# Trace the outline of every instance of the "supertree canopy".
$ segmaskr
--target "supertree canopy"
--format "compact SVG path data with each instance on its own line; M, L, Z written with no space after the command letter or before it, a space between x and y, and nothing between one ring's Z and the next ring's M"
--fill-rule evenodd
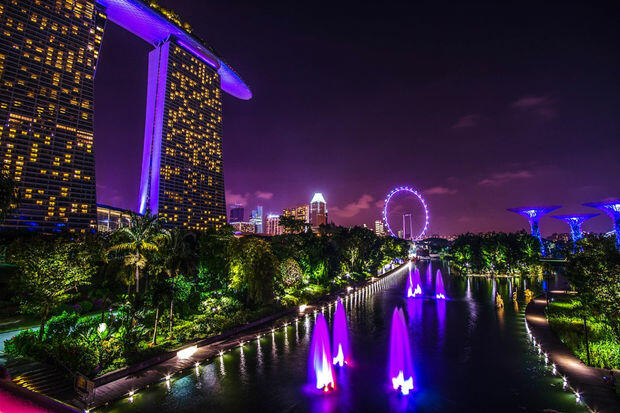
M561 208L561 206L538 206L534 207L511 208L507 210L524 216L527 218L530 224L532 237L533 236L539 239L541 247L541 252L543 256L547 254L546 253L539 227L539 222L541 217L557 209Z
M613 225L612 229L615 233L616 237L616 245L619 250L620 248L620 199L614 199L600 202L588 203L582 204L585 206L596 208L604 212L612 219Z
M575 248L574 244L583 237L582 230L582 224L589 219L599 215L595 213L593 214L583 214L561 215L556 215L552 216L553 218L564 221L569 225L570 229L571 238L573 243L573 249Z

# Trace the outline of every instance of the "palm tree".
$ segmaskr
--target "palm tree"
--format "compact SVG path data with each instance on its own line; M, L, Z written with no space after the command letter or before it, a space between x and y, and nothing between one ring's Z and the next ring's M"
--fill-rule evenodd
M162 262L163 269L169 279L172 283L172 289L170 293L170 319L169 328L170 334L172 334L173 318L173 311L176 281L182 272L189 272L195 264L196 257L195 250L195 234L191 232L186 232L178 228L168 231L159 250L159 255Z
M135 292L139 292L140 271L147 265L151 253L157 253L160 247L159 244L167 235L168 231L160 227L160 220L156 215L152 215L148 209L145 214L141 215L130 212L130 220L129 225L118 230L119 237L117 239L117 243L107 249L106 254L117 253L122 254L123 264L128 267L132 267L134 271L135 281Z

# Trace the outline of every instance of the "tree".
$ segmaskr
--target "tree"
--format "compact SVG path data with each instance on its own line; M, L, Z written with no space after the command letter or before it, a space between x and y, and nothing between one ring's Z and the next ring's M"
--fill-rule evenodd
M288 234L292 234L299 233L305 231L308 225L305 221L297 219L292 216L286 216L282 215L280 218L279 223L282 227L284 232Z
M612 329L616 337L620 340L620 253L616 247L612 237L594 236L578 241L578 250L583 250L567 256L566 276L577 291L584 307L589 313L594 315L599 314L603 316L604 320Z
M233 245L233 250L231 254L231 288L237 291L244 297L247 304L251 304L260 306L272 304L275 297L275 287L280 284L279 279L280 276L278 260L271 250L269 243L263 240L252 237L245 237Z
M0 173L0 222L2 222L10 212L17 208L18 204L20 200L19 191L17 186L14 180L9 177L6 173Z
M118 230L118 236L114 241L114 245L108 248L107 253L108 257L117 257L119 253L125 266L132 267L134 271L135 281L135 293L139 292L140 271L145 268L152 253L156 253L159 249L158 243L166 236L167 230L160 228L160 220L156 215L152 215L148 209L144 215L139 215L131 212L129 225Z
M186 274L193 270L195 266L196 256L194 247L196 238L194 234L186 232L178 228L176 228L168 232L166 232L158 251L162 264L163 269L169 281L171 287L170 300L170 309L169 332L172 333L173 321L173 311L176 281L183 270Z
M19 241L12 244L7 255L8 261L19 268L16 275L13 285L21 303L21 311L38 315L40 320L39 341L42 341L45 325L53 311L61 304L70 300L77 291L79 287L88 285L92 276L96 270L94 263L94 254L83 240L66 240L35 238L27 241Z

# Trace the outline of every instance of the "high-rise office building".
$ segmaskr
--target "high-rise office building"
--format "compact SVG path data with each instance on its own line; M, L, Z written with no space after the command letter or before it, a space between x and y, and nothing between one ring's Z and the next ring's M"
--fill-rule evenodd
M47 231L65 230L83 232L96 230L96 207L93 135L94 79L105 22L105 15L98 10L93 1L85 0L11 0L0 3L0 149L1 171L16 181L22 197L19 208L3 223L3 227L26 228Z
M270 214L266 217L266 234L269 235L281 235L283 232L283 228L280 224L280 215Z
M315 193L310 203L310 223L312 227L316 228L322 225L327 225L327 210L326 203L325 199L321 193Z
M148 208L164 217L169 225L198 229L222 226L226 220L222 158L222 124L220 78L214 69L191 53L176 40L169 40L156 47L149 55L149 79L151 83L147 95L147 110L141 186L141 213Z
M293 207L284 208L282 214L284 216L289 216L295 219L300 220L306 223L309 223L309 204L301 205Z
M223 226L226 216L222 168L222 127L221 108L222 90L240 99L250 99L252 95L248 87L223 59L201 40L175 14L157 5L139 0L8 0L0 3L0 149L1 171L17 181L22 197L19 209L2 224L6 227L17 227L51 231L66 230L83 232L97 229L93 132L94 78L106 20L110 20L156 47L149 55L146 126L139 205L139 211L144 212L147 208L167 218L169 224L198 229Z
M241 204L236 204L230 207L229 220L230 223L237 222L242 222L244 219L244 208Z
M254 224L255 228L255 233L259 234L263 233L263 207L259 205L258 205L255 210L251 210L250 222Z
M377 236L383 236L385 235L385 231L383 222L380 220L376 220L374 224L374 231Z
M256 229L255 225L253 223L249 222L232 222L231 225L235 231L242 233L248 234L255 233Z

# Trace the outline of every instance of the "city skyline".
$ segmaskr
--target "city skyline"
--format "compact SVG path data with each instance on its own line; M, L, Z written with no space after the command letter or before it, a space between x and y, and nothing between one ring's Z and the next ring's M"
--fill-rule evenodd
M423 193L432 212L429 233L527 230L527 223L505 209L523 205L564 204L561 214L590 213L583 203L618 197L620 192L617 137L618 75L613 69L618 45L607 13L592 6L566 6L560 16L552 5L538 5L534 14L527 5L455 5L448 15L440 5L388 4L378 12L374 7L344 2L335 4L328 15L319 12L319 7L304 4L294 9L278 3L261 5L239 2L232 4L161 0L162 6L172 8L227 55L255 93L249 103L224 96L223 144L226 203L260 204L273 213L322 191L330 205L330 220L340 225L371 224L380 217L380 202L394 186L409 185ZM136 159L140 159L143 124L132 119L143 119L147 43L108 23L95 84L97 110L95 129L98 140L96 167L100 202L134 209L139 182L127 182L126 176L137 176ZM563 223L546 216L540 224L544 235L567 231ZM584 231L609 231L609 221L600 215L584 224ZM380 71L365 63L377 58L388 63ZM124 167L113 171L103 165L111 158ZM116 150L119 141L131 143L121 154ZM129 64L122 70L113 70L121 60ZM575 46L569 55L559 45ZM316 65L317 56L330 65ZM428 26L424 14L437 23ZM369 88L358 87L373 78ZM124 101L121 112L114 105ZM211 16L204 21L193 16ZM575 28L567 35L564 27Z

